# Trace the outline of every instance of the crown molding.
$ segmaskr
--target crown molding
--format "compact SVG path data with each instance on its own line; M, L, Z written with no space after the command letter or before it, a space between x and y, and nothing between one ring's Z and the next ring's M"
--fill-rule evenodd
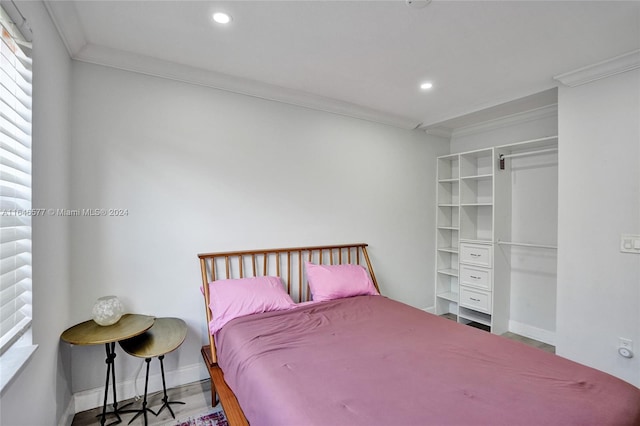
M73 58L88 44L84 34L84 30L80 22L74 2L66 1L44 0L44 5L50 16L71 58Z
M432 127L429 127L424 129L425 133L431 135L449 139L451 138L453 133L453 129L443 126L436 126Z
M96 45L89 43L72 58L80 61L162 78L198 85L263 99L280 102L297 106L336 114L411 130L419 124L414 120L345 102L279 86L189 66L142 55Z
M80 61L177 81L203 86L235 93L350 117L410 130L415 129L420 123L416 120L380 111L343 101L253 80L247 79L124 51L97 45L87 42L74 3L65 1L45 0L44 3L72 59Z
M558 112L558 105L556 104L546 106L514 114L468 126L455 129L452 132L452 137L457 137L468 136L474 134L482 133L502 128L521 124L526 122L557 116Z
M542 107L534 108L529 110L503 116L498 118L487 120L461 127L452 128L442 125L436 125L423 128L425 133L450 139L455 137L459 137L482 133L506 127L517 125L531 121L557 116L558 110L557 104L553 104Z
M557 84L550 79L547 84L530 86L509 96L500 96L471 105L461 111L455 111L452 115L451 111L429 117L417 128L423 130L439 127L453 130L501 118L509 115L532 110L557 103ZM475 114L481 114L479 119Z
M640 68L640 50L635 50L625 54L571 71L555 76L554 79L569 87L574 87L588 83L617 74L635 69Z

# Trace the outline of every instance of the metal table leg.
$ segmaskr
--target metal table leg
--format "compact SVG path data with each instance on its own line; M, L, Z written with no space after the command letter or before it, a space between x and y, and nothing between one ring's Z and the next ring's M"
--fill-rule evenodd
M166 407L169 411L175 420L175 415L170 406L170 404L185 404L185 402L177 401L168 401L168 397L167 392L165 378L163 363L164 355L161 355L157 358L160 360L161 372L162 379L163 385L164 396L162 400L163 401L163 405L158 411L156 415L159 415L162 410Z
M115 370L115 365L114 361L116 357L115 348L115 342L105 344L106 354L107 373L106 374L105 391L104 395L103 410L101 416L100 424L104 426L107 414L115 414L117 420L109 424L109 426L120 423L121 421L118 410L118 406L116 393ZM112 381L113 395L113 412L107 412L107 406L109 390L109 382Z
M150 412L156 416L159 414L147 407L148 382L149 376L149 365L152 358L146 358L145 360L146 364L146 368L145 385L144 395L142 404L142 408L138 410L124 410L120 412L125 412L129 413L132 412L137 414L130 420L128 424L131 424L136 418L142 414L144 415L144 422L145 426L148 425L148 419L147 412Z

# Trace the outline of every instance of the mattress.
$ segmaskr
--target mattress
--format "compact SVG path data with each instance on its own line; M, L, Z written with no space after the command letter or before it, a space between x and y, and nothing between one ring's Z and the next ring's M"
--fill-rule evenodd
M640 425L640 389L613 376L532 347L433 315L381 296L359 296L303 306L292 310L251 315L234 319L222 328L215 337L220 367L251 425L487 425Z

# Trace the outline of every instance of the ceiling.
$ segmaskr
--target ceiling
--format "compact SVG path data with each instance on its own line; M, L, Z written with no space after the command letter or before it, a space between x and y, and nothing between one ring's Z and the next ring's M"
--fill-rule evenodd
M555 76L640 49L640 1L434 1L423 8L413 8L404 1L73 1L49 0L46 5L73 59L81 60L343 114L405 128L427 128L444 123L453 127L470 123L459 117L478 117L479 111L517 112L555 102ZM212 23L213 11L225 11L234 18L227 27ZM425 81L433 82L432 90L420 90L419 85ZM491 119L491 114L479 114L482 120ZM496 106L516 99L505 108Z

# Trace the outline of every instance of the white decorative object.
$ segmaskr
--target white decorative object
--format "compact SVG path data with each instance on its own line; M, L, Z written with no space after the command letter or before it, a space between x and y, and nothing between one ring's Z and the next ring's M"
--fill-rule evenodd
M106 326L114 324L119 321L124 313L124 307L120 300L115 296L106 296L98 299L95 303L92 310L93 320L98 324L102 326Z

